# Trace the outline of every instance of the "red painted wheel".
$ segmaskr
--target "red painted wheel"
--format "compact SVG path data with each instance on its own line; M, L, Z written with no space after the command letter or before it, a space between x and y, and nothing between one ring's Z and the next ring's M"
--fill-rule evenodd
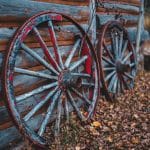
M88 120L92 115L98 98L99 88L99 67L98 60L92 45L88 37L80 25L69 17L58 13L44 12L34 16L24 23L16 33L10 45L5 61L3 79L4 77L3 85L4 93L8 108L13 119L22 134L35 144L41 147L45 147L47 144L44 135L46 127L48 126L51 121L55 122L55 130L54 132L56 136L59 135L61 119L64 115L68 121L69 120L70 112L74 111L81 120L82 121ZM61 37L68 38L69 41L72 36L73 43L70 43L70 46L61 46ZM61 21L70 22L68 27L64 26ZM67 43L67 40L63 44Z
M101 29L102 33L100 34L98 46L97 48L98 52L98 56L100 64L100 71L102 83L102 88L107 99L108 100L114 100L118 94L122 93L126 90L132 89L134 86L134 81L136 74L136 57L133 46L130 41L128 34L125 28L118 22L114 21L110 21Z

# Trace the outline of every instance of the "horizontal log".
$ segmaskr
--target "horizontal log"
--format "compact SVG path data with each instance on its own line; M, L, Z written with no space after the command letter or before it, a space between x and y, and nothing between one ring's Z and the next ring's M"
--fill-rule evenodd
M8 49L9 40L3 40L5 41L1 41L0 43L2 46L0 48L0 52L2 52ZM58 41L58 45L61 46L67 46L75 44L74 43L73 39L72 41L68 40L70 41ZM41 47L39 43L35 42L37 43L33 42L35 43L25 43L31 48L40 48ZM51 47L52 45L52 43L50 42L45 42L48 47Z
M40 94L38 96L32 97L31 97L23 101L17 103L16 106L18 107L18 111L22 114L25 114L31 110L37 103L41 101L42 98L43 100L44 93ZM6 107L4 106L2 107L0 107L1 118L0 119L0 131L8 128L12 126L13 126L12 119L8 112Z
M86 0L79 0L73 1L75 0L68 0L70 1L66 0L34 0L32 1L45 2L59 4L67 5L78 6L88 6L89 4L89 0L84 1Z
M21 0L1 0L0 3L0 22L9 21L14 21L18 22L19 21L23 21L30 17L39 12L48 10L54 12L64 13L68 15L77 20L82 20L82 18L87 18L88 15L89 17L89 11L87 6L77 6L79 7L73 6L62 5L51 3L38 2L26 0L19 1Z
M108 8L115 9L128 10L130 10L138 12L140 11L139 7L134 6L130 4L126 5L118 3L103 3L105 2L99 4L99 2L97 6L99 8L104 7L102 8L107 8L110 9Z
M69 25L65 25L57 24L58 25L54 25L54 28L56 35L58 41L64 39L64 41L66 40L73 39L73 36L79 32L79 31L76 26L72 25L73 24ZM10 37L13 37L14 33L16 32L17 28L0 28L0 40L12 38ZM44 41L50 41L50 37L48 29L49 28L45 25L44 27L38 27L38 29ZM28 42L31 42L36 41L36 37L34 33L33 32L29 34L29 38L25 40ZM82 28L85 30L87 30L88 26L89 25L83 24L81 24Z
M9 145L7 144L13 141L16 141L22 138L22 137L12 122L11 121L11 126L8 128L4 128L4 129L0 131L0 141L1 145L0 143L0 148L4 148L5 147ZM33 120L32 118L31 121L27 124L31 126L31 128L35 129L36 130L39 126L42 121L42 118L44 118L40 115L36 116Z
M121 15L128 14L137 16L141 13L139 11L129 10L117 8L105 8L101 7L100 9L100 7L96 9L96 12L99 14L119 14Z
M23 26L24 21L9 21L8 19L8 22L6 21L1 22L0 20L0 28L17 28L21 26L22 24ZM83 19L77 22L80 24L87 24L88 22L88 18L81 18ZM69 25L70 23L71 22L66 22L68 21L60 23L60 25Z
M39 62L37 61L31 56L24 51L20 50L20 51L17 57L16 62L16 66L18 67L27 68L31 68L39 65ZM60 47L59 48L59 49L61 53L62 56L67 56L69 52L70 51L72 46L62 46ZM45 58L45 56L42 49L41 48L37 48L32 50L35 51L40 57ZM52 55L53 54L55 53L52 53L53 49L54 48L49 48Z
M137 6L141 6L141 1L139 0L101 0L101 2L110 3L118 4L116 3L129 5Z
M9 143L13 142L11 141L16 141L22 138L21 137L21 136L18 131L15 127L11 127L11 128L6 129L2 131L0 131L0 141L1 145L0 143L0 149L4 149L4 148L9 146Z
M75 26L71 25L64 25L62 26L58 24L55 28L56 30L56 34L57 40L59 45L63 46L64 45L71 45L73 43L75 34L77 34L79 32L77 28ZM9 45L10 39L14 34L16 30L16 28L11 29L5 28L1 28L0 31L0 42L1 48L0 46L0 51L5 51ZM31 48L39 48L40 46L34 33L32 35L31 33L25 41ZM52 43L50 41L50 37L48 33L48 28L42 28L44 27L40 28L39 27L39 32L40 32L43 39L48 45L46 46L52 46ZM81 25L85 31L86 29L87 31L88 25L84 24Z

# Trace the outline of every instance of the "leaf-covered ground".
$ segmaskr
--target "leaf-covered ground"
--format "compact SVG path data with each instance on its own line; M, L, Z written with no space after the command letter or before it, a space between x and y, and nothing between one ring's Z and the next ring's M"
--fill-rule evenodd
M54 140L51 139L49 133L47 136L49 141L51 141L50 149L63 149L67 150L73 149L80 150L93 150L122 149L145 150L150 148L150 73L141 73L137 78L135 84L135 89L132 91L128 91L123 95L117 98L116 102L114 103L107 102L106 100L101 98L98 103L95 115L91 122L86 123L82 123L76 118L72 118L71 123L68 125L66 124L62 126L62 131L60 137Z
M69 125L65 124L62 125L62 129L60 137L54 140L48 128L47 131L47 139L50 144L50 149L71 150L114 150L124 149L141 150L146 150L150 149L150 72L142 73L137 77L136 82L135 89L132 91L128 91L123 95L117 98L116 102L112 103L106 101L105 99L101 98L98 103L96 110L95 116L90 122L86 123L82 123L75 117L71 118L71 122Z

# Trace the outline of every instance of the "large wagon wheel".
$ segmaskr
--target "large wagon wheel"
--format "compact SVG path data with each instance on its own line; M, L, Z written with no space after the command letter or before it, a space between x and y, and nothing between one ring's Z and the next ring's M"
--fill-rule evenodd
M119 22L115 21L110 21L102 28L100 36L97 51L98 49L98 56L100 64L100 71L102 83L102 87L105 95L108 100L114 100L118 94L122 93L126 90L132 89L134 86L134 81L136 73L136 58L133 46L129 38L128 34L126 30Z
M31 141L35 144L41 147L45 147L47 144L44 138L44 134L47 126L51 121L55 122L55 132L56 137L59 133L60 129L60 124L62 116L65 116L67 120L69 120L70 112L74 111L81 120L81 121L85 121L91 117L94 111L99 91L99 64L93 47L88 37L82 28L74 20L67 16L59 13L43 12L29 19L16 33L11 43L5 60L3 88L5 97L11 116L21 132ZM68 41L72 38L71 46L61 47L61 37L65 38L69 37ZM69 22L70 26L62 26L67 22ZM63 42L64 46L67 42L67 41Z

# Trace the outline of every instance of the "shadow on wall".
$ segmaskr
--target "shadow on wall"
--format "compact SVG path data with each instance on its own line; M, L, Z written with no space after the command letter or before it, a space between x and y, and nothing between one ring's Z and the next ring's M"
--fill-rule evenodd
M141 51L140 51L142 55L141 54L142 59L141 57L142 61L140 62L145 63L143 65L145 66L143 66L145 70L150 71L150 39L148 40L144 41L141 47Z
M149 31L149 35L150 33L150 13L146 12L145 11L144 20L144 25L145 29Z

